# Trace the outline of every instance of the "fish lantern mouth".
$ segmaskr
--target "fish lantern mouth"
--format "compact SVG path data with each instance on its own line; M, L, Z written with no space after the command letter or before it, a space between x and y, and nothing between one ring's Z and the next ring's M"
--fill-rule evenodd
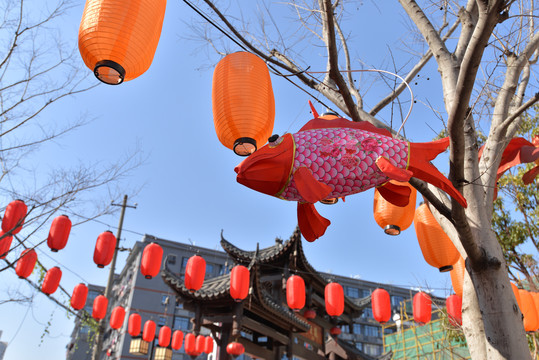
M116 62L109 60L102 60L97 63L94 68L94 74L98 80L110 85L119 85L124 81L125 77L125 69L121 65Z
M237 139L234 143L233 148L234 153L235 153L240 156L248 156L255 152L257 149L256 140L253 139L248 137L242 137Z

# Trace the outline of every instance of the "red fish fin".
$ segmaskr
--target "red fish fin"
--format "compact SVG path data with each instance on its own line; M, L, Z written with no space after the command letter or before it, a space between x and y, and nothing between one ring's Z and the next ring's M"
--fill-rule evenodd
M293 176L293 180L299 193L304 200L310 203L314 203L323 199L324 199L331 193L332 189L329 185L323 183L315 179L309 169L305 167L300 167L294 172Z
M392 134L387 130L379 128L366 121L362 121L356 122L348 120L344 118L338 118L329 120L320 118L316 118L306 123L299 131L311 130L315 129L338 128L349 128L363 130L380 134L385 136L392 137Z
M378 191L383 198L389 202L397 206L402 207L408 205L409 201L409 197L411 192L410 188L406 186L402 186L387 182L387 183L377 188Z
M301 232L305 239L310 242L313 242L324 234L327 228L331 223L329 220L321 216L317 211L314 205L310 203L298 203L297 213L298 219L298 224Z
M380 156L376 160L376 164L379 169L388 177L393 180L401 181L402 182L408 182L413 174L409 170L399 168L394 165L386 158Z
M523 175L522 179L524 183L524 184L528 185L534 181L535 179L539 174L539 166L536 166L530 170Z
M439 188L444 191L459 202L463 207L467 207L467 203L465 199L462 195L442 173L434 166L429 162L432 160L440 153L446 150L449 145L449 137L426 143L410 143L409 154L409 164L408 169L412 171L413 176L429 183Z
M512 139L506 147L503 152L497 172L497 180L509 169L514 166L524 163L535 161L539 156L539 149L537 152L534 145L526 139L519 137ZM483 152L484 146L482 146L479 151L479 157L481 157Z
M309 99L308 101L309 105L311 109L312 113L314 117L314 118L318 118L319 116L318 112L317 112L312 103Z

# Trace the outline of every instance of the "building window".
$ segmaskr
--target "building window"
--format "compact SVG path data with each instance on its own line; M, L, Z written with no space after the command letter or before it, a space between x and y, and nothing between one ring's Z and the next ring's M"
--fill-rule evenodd
M361 331L361 324L354 323L353 326L353 330L354 334L359 334L363 333Z
M363 351L363 343L359 343L359 342L355 344L356 348L361 351Z
M173 265L177 264L176 263L176 255L170 254L172 255L169 255L167 259L168 264Z
M348 287L347 285L346 290L346 296L353 298L359 298L359 289L354 287Z
M378 345L372 344L364 344L363 349L363 351L366 353L364 354L376 356L381 354L382 352L382 347Z
M183 257L182 262L182 270L184 270L186 268L187 264L187 263L189 259L188 257Z
M176 317L174 323L174 330L179 329L183 331L189 331L191 327L191 324L189 319L184 317Z
M369 336L376 337L380 337L380 328L375 326L365 325L364 328L364 335Z
M404 302L404 298L401 296L391 296L391 303L392 307L400 307Z
M157 325L160 326L164 326L166 324L166 320L167 320L165 316L159 316Z
M362 297L367 297L371 295L371 290L369 289L362 289Z
M371 308L365 308L361 317L364 319L373 319L373 313Z
M207 263L206 266L206 277L210 276L209 277L213 276L214 266L213 264Z

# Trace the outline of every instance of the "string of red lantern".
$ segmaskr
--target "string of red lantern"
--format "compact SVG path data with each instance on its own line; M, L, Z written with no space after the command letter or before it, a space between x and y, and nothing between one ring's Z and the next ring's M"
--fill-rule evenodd
M27 212L27 206L23 201L18 199L11 202L6 207L2 221L1 228L4 233L10 232L11 235L14 235L20 232L24 223Z
M342 332L341 328L336 326L335 326L331 328L330 327L329 333L332 335L337 336L341 334Z
M232 269L230 273L230 294L233 299L238 302L246 298L248 294L249 290L250 282L250 273L248 269L244 266L240 265L235 265Z
M188 259L185 272L185 286L189 291L193 292L199 290L202 286L204 281L206 269L206 262L201 256L195 255Z
M46 294L49 295L53 294L58 288L62 276L62 272L59 267L55 266L47 271L42 284L41 291Z
M105 231L98 236L95 247L93 260L100 269L110 264L113 258L117 243L116 237L109 231Z
M184 342L184 347L185 353L189 355L190 356L196 356L200 355L196 353L196 339L194 334L190 333L189 333L185 335Z
M134 313L129 316L128 325L128 333L133 337L139 336L139 335L141 331L141 317L138 313Z
M51 250L51 251L56 252L62 249L66 246L68 240L72 225L71 221L68 216L64 215L60 215L52 221L50 229L47 240L47 244Z
M286 283L286 296L288 305L293 311L297 312L301 310L305 305L306 297L304 280L300 276L296 275L291 275L288 279Z
M195 352L199 354L201 354L204 352L205 348L205 336L201 335L197 335L195 341Z
M112 329L116 329L116 330L121 328L124 322L125 316L125 309L121 306L117 306L112 310L110 320L110 326Z
M146 246L143 252L141 263L141 272L145 277L147 279L151 279L156 276L157 276L160 270L163 254L163 250L161 246L156 243L152 242Z
M237 342L232 342L227 345L226 350L229 355L236 357L241 355L245 352L245 348L244 347L241 343Z
M80 283L74 287L70 302L71 306L76 310L80 310L81 309L85 306L87 298L88 292L88 287L84 284Z
M94 299L93 306L92 317L97 320L99 320L103 319L106 315L106 313L108 305L108 299L103 295L99 295Z
M184 334L183 333L181 330L175 330L172 335L171 346L174 350L179 350L182 346Z
M171 331L170 327L166 326L162 326L160 329L159 333L158 342L159 346L164 347L168 347L171 341Z
M341 285L335 282L326 285L325 290L325 305L327 314L331 316L339 316L343 313L344 309L344 294L343 289Z
M37 254L34 249L25 249L22 253L16 265L15 271L19 278L26 278L31 275L37 261Z
M13 236L5 233L6 232L2 231L0 233L0 259L4 259L9 251L13 238Z
M214 342L213 338L211 336L207 336L205 340L205 345L204 352L208 354L212 353L213 352Z
M456 294L453 294L446 299L446 306L450 324L454 325L462 325L462 297Z
M316 311L312 309L306 309L303 314L303 316L307 319L312 319L316 318Z
M371 302L373 315L374 319L382 324L386 323L390 319L391 315L391 309L390 296L388 292L384 289L379 288L375 289L371 295Z
M144 341L151 342L154 340L155 336L156 326L155 322L151 320L147 320L144 325L142 337Z
M413 300L413 312L414 320L421 325L427 324L431 320L432 308L432 302L431 297L427 294L423 292L419 292L414 295Z

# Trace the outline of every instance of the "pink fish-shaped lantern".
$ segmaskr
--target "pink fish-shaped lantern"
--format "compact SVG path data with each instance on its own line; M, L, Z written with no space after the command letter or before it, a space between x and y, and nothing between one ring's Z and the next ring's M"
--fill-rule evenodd
M329 201L377 187L383 197L397 206L406 206L410 192L408 187L391 184L389 180L406 182L413 176L429 183L443 190L458 201L462 206L466 207L466 200L453 186L450 181L429 162L449 146L449 138L426 143L412 143L392 137L389 131L380 129L367 122L354 122L334 116L322 116L311 120L295 134L288 133L276 139L271 138L269 143L251 155L235 168L238 182L254 190L283 199L298 202L298 223L301 231L306 240L313 241L323 235L330 222L316 211L314 204L319 201Z

